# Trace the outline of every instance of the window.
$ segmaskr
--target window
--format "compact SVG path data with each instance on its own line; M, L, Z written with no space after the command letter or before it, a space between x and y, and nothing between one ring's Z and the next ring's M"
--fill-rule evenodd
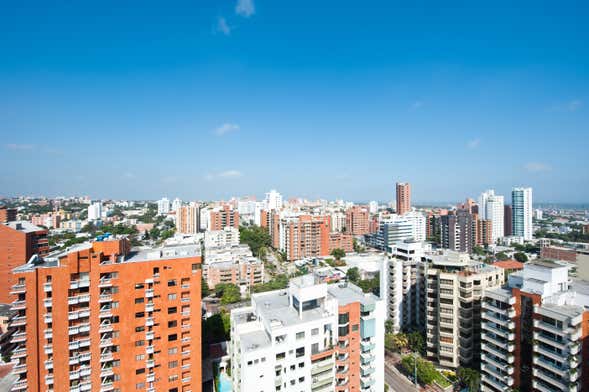
M169 309L168 307L167 313L170 314L176 314L177 312L177 307L170 307Z
M168 300L171 301L176 300L177 296L175 293L171 293L169 294L168 295Z
M171 355L177 354L178 350L178 348L177 347L173 347L168 349L168 354Z
M144 374L145 372L145 368L140 368L142 369L136 369L136 375Z
M359 326L358 324L354 324L353 326L352 324L352 331L357 331L359 330Z
M177 375L170 375L168 379L170 381L168 382L173 382L178 380L179 376Z
M192 263L192 272L194 272L200 269L201 269L201 265L199 264L194 263L193 265Z
M177 339L177 334L172 334L168 335L168 341L176 341Z
M142 283L138 283L136 284L135 285L135 289L142 289L144 288L144 284Z
M141 382L136 384L136 389L139 390L144 390L145 388L145 383L143 382Z
M136 314L135 312L135 317L138 318L143 318L144 316L144 312L137 312Z
M297 332L296 334L296 338L297 340L304 339L305 337L305 332L303 331L301 332Z
M168 280L168 284L167 282L168 287L176 286L177 284L176 285L176 280L174 279L170 280Z
M318 335L319 333L319 328L315 328L311 330L312 337L313 336Z
M145 327L143 326L139 326L135 328L135 332L143 332L145 329Z
M287 353L283 352L281 353L276 354L276 360L281 360L285 358Z
M178 367L178 361L170 361L168 364L168 368L170 369Z
M303 383L305 378L304 377L300 377L298 380L299 383Z
M173 321L168 321L168 328L178 327L177 326L177 320L171 320Z
M140 298L135 298L135 304L139 304L144 303L144 298L142 297Z
M138 354L140 355L136 355L135 358L136 361L141 361L145 359L145 355L143 354Z
M135 346L137 347L144 346L145 344L144 340L139 340L135 342Z
M343 313L338 315L338 320L339 324L347 324L349 321L349 313Z
M303 347L301 347L296 349L296 356L297 358L301 357L305 355L305 348Z

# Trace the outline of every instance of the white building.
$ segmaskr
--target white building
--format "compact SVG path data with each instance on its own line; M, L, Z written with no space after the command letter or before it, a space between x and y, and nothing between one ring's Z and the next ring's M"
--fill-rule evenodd
M88 219L89 221L93 221L100 220L102 216L102 203L100 201L92 203L88 207Z
M410 211L412 212L405 213L402 217L410 222L412 226L412 236L415 241L421 242L426 240L426 220L425 216L421 213L416 211Z
M370 201L369 204L369 210L370 214L376 214L378 211L378 202L374 201Z
M204 240L205 248L214 247L222 247L238 245L240 240L239 230L233 227L226 227L222 230L214 231L206 231L204 234Z
M266 193L265 196L265 202L266 206L269 211L274 210L278 210L282 209L283 203L283 199L281 194L275 190L271 190L271 191Z
M335 212L331 214L331 218L332 232L341 232L345 229L346 225L346 216L344 213L340 212Z
M512 225L513 235L522 237L526 240L532 240L533 236L533 211L532 188L526 188L518 187L512 189Z
M369 246L389 252L396 243L409 239L412 239L416 233L415 220L411 220L395 214L382 219L379 226L379 229L376 233L366 236L366 241Z
M164 215L169 213L170 211L170 202L168 198L165 197L157 201L157 205L158 209L157 208L158 215Z
M491 235L493 243L494 243L500 238L504 236L504 196L496 195L494 190L487 190L480 195L479 200L479 214L480 219L487 219L492 221L492 235Z
M542 220L543 218L543 211L540 209L535 209L534 212L534 216L536 220Z
M420 329L425 326L425 316L422 312L420 299L425 291L425 264L421 261L432 249L429 243L407 240L395 244L391 250L391 257L388 264L387 318L392 321L395 332L405 329Z
M179 210L182 205L182 200L178 198L175 198L172 203L171 209L172 211L176 211Z
M231 310L231 344L230 349L234 392L265 391L333 391L340 385L348 390L382 391L384 387L384 302L371 294L364 294L358 287L346 283L330 285L317 283L313 274L291 279L288 289L251 295L251 306Z

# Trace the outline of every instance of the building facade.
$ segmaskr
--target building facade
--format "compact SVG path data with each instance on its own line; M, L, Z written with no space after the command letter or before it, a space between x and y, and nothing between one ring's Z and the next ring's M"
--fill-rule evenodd
M522 237L526 240L533 240L533 209L532 188L523 188L519 187L512 190L512 230L514 236Z
M224 205L221 207L216 208L210 211L210 216L208 230L213 231L223 230L226 227L233 227L239 230L239 212L228 205Z
M255 391L362 391L366 390L381 391L384 387L384 302L371 294L365 294L356 286L344 283L329 285L317 282L313 274L291 279L289 289L251 295L252 306L231 310L231 356L233 392L249 392L255 384Z
M411 185L408 183L396 183L396 214L401 215L411 211Z
M10 295L10 288L15 282L12 270L17 267L28 262L31 257L36 254L43 256L47 254L49 250L47 234L47 230L37 227L26 221L13 221L6 224L0 224L0 303L9 303L13 301Z
M176 210L176 228L178 233L183 234L197 234L200 230L200 209L197 203L192 202L188 205L180 205Z
M346 233L356 236L364 235L369 233L369 211L366 207L360 206L354 206L347 209L345 215L345 225Z
M12 391L133 391L200 391L202 379L201 370L201 267L200 246L169 247L131 252L127 239L110 239L75 246L64 252L33 259L14 270L16 284L10 290L15 299L11 307L18 313L10 325L17 329L11 340L19 345L11 358L17 363L13 371L20 376Z

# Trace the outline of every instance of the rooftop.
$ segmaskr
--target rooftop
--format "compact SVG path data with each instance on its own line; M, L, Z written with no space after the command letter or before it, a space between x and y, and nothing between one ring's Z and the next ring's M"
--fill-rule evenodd
M492 265L503 269L514 270L520 270L524 268L524 264L515 260L511 259L512 260L506 260L498 261L492 264Z
M534 265L552 269L559 268L568 267L564 264L560 263L556 261L545 259L541 259L537 260L533 260L527 264Z
M28 221L13 221L5 224L7 226L15 230L26 233L30 233L45 230L45 229L35 225Z

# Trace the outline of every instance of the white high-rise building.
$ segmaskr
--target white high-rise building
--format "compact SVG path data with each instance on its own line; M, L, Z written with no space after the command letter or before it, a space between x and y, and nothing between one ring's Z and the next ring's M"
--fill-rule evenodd
M157 201L158 211L158 215L164 215L169 213L170 211L170 202L168 198L165 197Z
M102 205L100 201L92 203L88 207L88 220L91 221L100 220L102 216Z
M344 213L340 212L335 212L331 214L331 226L332 232L342 232L346 226L346 216Z
M402 217L411 222L412 230L413 240L421 242L426 240L426 220L425 216L421 213L416 211L412 211L404 214Z
M179 210L182 205L182 200L178 198L175 198L172 203L172 208L171 206L172 211L176 211Z
M526 240L532 240L533 236L533 225L532 221L533 217L533 213L532 188L515 187L512 191L512 224L513 236L517 236L522 237Z
M370 214L376 214L378 211L378 202L376 201L370 201L369 204L369 210Z
M270 192L266 193L265 202L266 206L269 211L272 210L279 210L282 208L283 204L283 199L281 194L275 190L271 190Z
M384 385L384 321L385 305L383 300L371 294L364 294L362 290L350 283L344 283L329 285L316 281L312 274L291 279L288 289L251 295L251 306L231 310L231 339L230 346L233 392L266 391L296 392L303 391L334 391L343 387L347 390L383 391Z
M480 195L479 200L479 214L480 219L487 219L492 221L492 240L494 244L499 238L504 237L504 197L495 194L494 190L487 190Z

